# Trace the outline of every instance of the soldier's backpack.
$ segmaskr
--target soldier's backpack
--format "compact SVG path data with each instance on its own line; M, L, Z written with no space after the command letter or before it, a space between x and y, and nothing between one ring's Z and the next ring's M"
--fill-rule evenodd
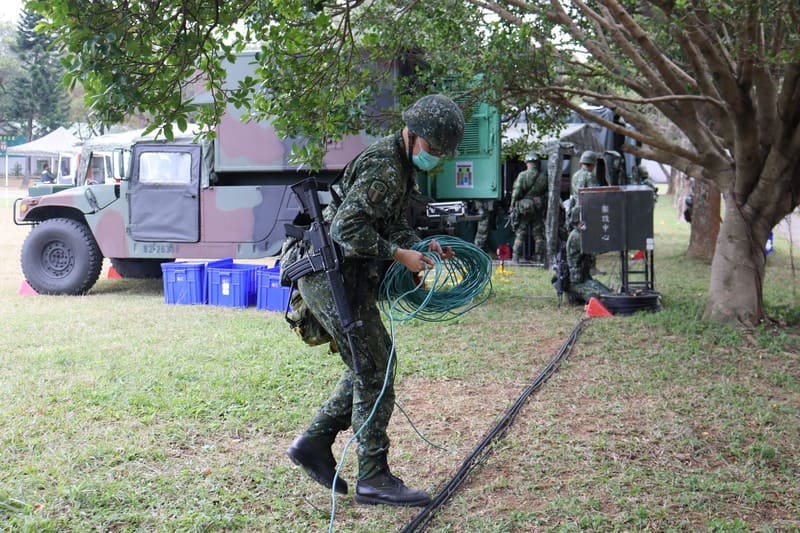
M291 287L289 303L290 308L285 311L284 317L292 330L309 346L315 346L329 343L331 352L338 353L338 347L330 335L314 315L305 303L300 292L296 288L295 284L286 277L286 270L305 256L302 241L289 237L284 241L279 261L281 281L282 285Z

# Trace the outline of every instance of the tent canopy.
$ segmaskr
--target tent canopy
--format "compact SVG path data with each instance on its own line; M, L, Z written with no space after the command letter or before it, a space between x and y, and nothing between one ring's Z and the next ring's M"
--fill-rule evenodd
M8 156L23 156L32 157L55 158L62 154L75 154L80 152L80 148L81 140L62 127L59 128L41 138L22 145L12 146L8 147L7 152Z

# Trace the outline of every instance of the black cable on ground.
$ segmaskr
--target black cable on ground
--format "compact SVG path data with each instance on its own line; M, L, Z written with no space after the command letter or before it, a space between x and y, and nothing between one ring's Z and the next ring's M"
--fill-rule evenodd
M506 431L512 424L518 413L529 397L539 389L558 369L561 363L571 351L578 337L585 319L581 319L566 339L557 353L549 362L541 372L521 394L514 404L509 408L500 420L484 437L475 449L464 461L454 476L431 501L401 532L408 533L422 530L433 517L437 510L441 507L450 499L472 470L484 462L491 451L490 446L495 440L504 436Z

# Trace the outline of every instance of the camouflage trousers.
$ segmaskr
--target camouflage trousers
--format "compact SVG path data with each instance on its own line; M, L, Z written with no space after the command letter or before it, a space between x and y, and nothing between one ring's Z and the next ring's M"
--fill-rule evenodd
M581 253L580 233L577 229L573 228L569 235L566 245L567 259L570 277L566 293L568 301L575 304L585 304L593 296L611 293L610 289L600 282L592 278L590 272L594 259L594 255Z
M565 292L567 296L567 300L571 303L578 304L586 304L591 297L596 297L605 294L610 294L612 291L606 286L600 282L594 279L589 279L579 283L570 283Z
M474 239L474 245L479 248L483 249L485 246L488 238L489 228L489 220L487 216L478 221L477 226L476 233Z
M527 251L531 256L535 254L544 255L546 251L546 240L544 218L537 217L530 219L522 219L515 233L515 238L512 249L512 257L515 261L527 259L525 247L530 234L533 238L533 249Z
M491 224L490 224L493 213L493 201L475 201L481 212L481 218L478 222L474 239L474 245L482 249L486 246Z
M353 315L364 323L351 333L360 372L356 374L353 369L353 357L347 337L342 330L332 296L326 273L322 272L308 275L298 280L298 288L308 307L337 343L340 357L347 367L328 399L319 409L305 434L310 437L329 437L332 443L336 434L352 426L354 432L358 432L357 451L359 466L359 479L370 477L385 467L389 441L386 430L394 408L394 363L390 369L391 338L383 324L376 300L383 263L375 261L354 260L343 262L345 287ZM381 395L385 382L386 388Z

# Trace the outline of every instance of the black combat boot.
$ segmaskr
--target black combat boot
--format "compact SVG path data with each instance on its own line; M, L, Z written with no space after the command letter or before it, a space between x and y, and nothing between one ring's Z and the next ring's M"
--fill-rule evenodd
M419 507L427 505L432 501L426 492L406 487L402 480L391 474L387 467L370 478L358 480L355 501L362 504L383 504L392 506Z
M287 454L294 464L302 467L313 480L329 489L332 487L337 465L331 450L332 440L330 436L309 437L304 434L298 437L288 449ZM340 494L347 494L348 488L346 481L340 477L336 477L335 491Z

